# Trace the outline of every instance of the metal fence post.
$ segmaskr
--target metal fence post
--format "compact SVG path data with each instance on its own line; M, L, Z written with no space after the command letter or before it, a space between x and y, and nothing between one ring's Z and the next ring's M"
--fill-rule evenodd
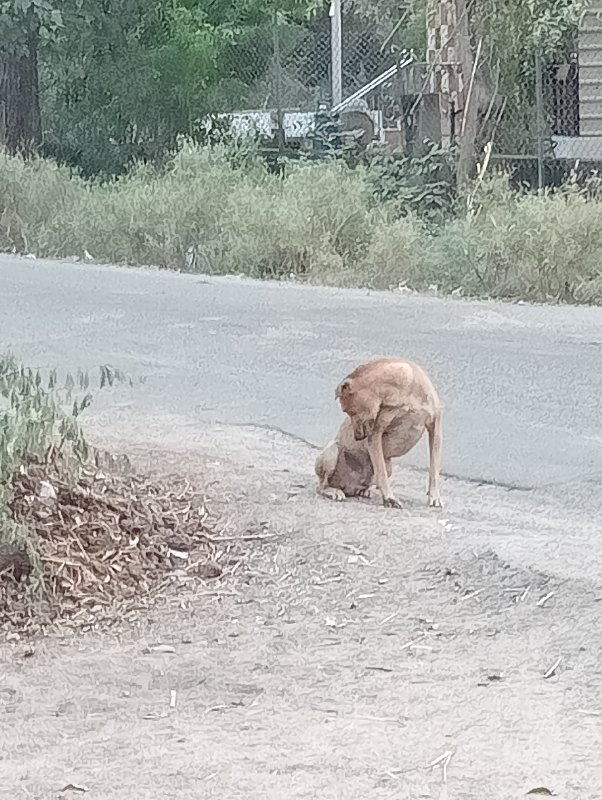
M278 152L280 156L283 154L285 141L284 136L282 99L282 69L280 47L280 16L278 12L274 12L273 19L273 48L275 85L274 89L277 119L277 129L276 133Z
M341 11L342 0L331 0L330 12L331 26L331 81L332 107L336 106L342 102L343 96L342 73L342 9Z
M538 190L542 190L545 186L544 163L544 141L545 131L544 108L543 89L542 70L541 55L539 46L535 47L535 71L536 107L537 149L538 171Z

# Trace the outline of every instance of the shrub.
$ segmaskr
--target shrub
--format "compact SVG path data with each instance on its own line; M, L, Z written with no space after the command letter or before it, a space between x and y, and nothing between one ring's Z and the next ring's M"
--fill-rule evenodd
M376 173L374 163L352 169L340 159L289 163L285 178L270 172L252 147L239 152L222 145L209 148L184 143L162 170L143 165L111 183L87 182L50 162L0 156L0 184L6 188L0 204L0 248L57 257L90 253L96 261L137 264L220 274L242 273L259 278L297 277L317 282L385 288L404 285L421 291L435 284L441 291L459 291L468 295L527 300L602 303L601 253L602 249L602 183L594 176L583 185L572 181L558 191L539 194L511 191L507 177L494 175L469 188L467 197L455 198L430 154L420 166L407 159L398 173ZM415 167L418 171L415 183L409 180Z
M55 390L56 376L52 373L45 388L40 373L20 365L13 357L2 357L0 361L0 546L19 544L28 549L30 544L27 539L26 532L12 522L8 509L11 498L10 491L13 474L30 459L44 459L50 456L52 448L82 458L87 455L87 446L77 422L77 416L88 404L91 398L86 393L80 401L75 403L72 414L66 413ZM81 384L86 382L81 375Z
M599 201L589 200L579 191L537 194L504 192L499 181L492 181L479 201L474 214L450 222L433 241L432 255L436 263L445 264L445 288L462 287L467 294L538 301L562 301L599 302L602 298L600 294L600 256L602 252L602 228L599 223L602 207Z
M425 141L421 151L410 157L399 157L376 150L369 159L368 179L373 192L377 200L391 205L397 216L413 215L434 226L440 225L453 215L456 201L456 181L454 152Z
M315 276L319 279L327 275L327 282L345 286L362 286L374 289L390 289L405 286L419 290L428 288L433 281L436 270L429 262L428 256L430 237L424 225L413 214L399 219L381 222L375 226L368 246L362 257L346 268L341 269L334 265L338 273L338 279L333 270L327 270Z

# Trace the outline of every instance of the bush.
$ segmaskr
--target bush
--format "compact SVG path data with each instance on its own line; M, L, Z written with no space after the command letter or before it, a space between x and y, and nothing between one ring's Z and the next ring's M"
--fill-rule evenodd
M57 621L87 628L118 620L121 625L126 608L129 617L144 606L143 599L164 588L174 577L173 544L175 535L178 548L191 555L186 578L211 579L221 576L223 547L212 540L204 522L208 516L202 493L193 489L187 481L153 481L124 469L129 461L88 447L79 426L79 415L91 402L89 374L78 372L77 381L68 376L63 390L57 388L55 373L44 382L41 375L7 357L0 360L0 641L6 633L40 633ZM128 379L121 373L106 366L100 368L100 388ZM71 396L75 390L80 397L74 403Z
M143 165L111 183L87 182L50 162L0 156L0 184L6 188L0 207L0 248L54 257L91 254L96 261L145 265L218 274L242 273L259 278L296 277L320 283L388 288L404 285L421 291L435 284L441 292L456 291L467 295L540 301L602 303L602 279L599 266L602 249L602 194L600 181L594 178L581 188L573 181L554 193L534 194L512 192L506 177L494 175L470 189L467 198L452 198L447 179L431 181L432 158L418 164L419 180L407 183L411 162L404 162L400 174L375 176L374 164L353 169L338 159L289 163L285 179L270 172L252 148L240 153L223 146L204 148L185 143L162 170Z
M25 531L13 522L9 509L11 498L10 489L13 475L30 459L47 459L53 447L68 455L83 457L87 456L87 446L77 423L77 416L89 403L89 395L85 395L80 401L75 403L72 414L66 413L55 390L56 376L51 375L45 388L40 374L21 365L12 357L2 357L0 361L0 547L18 545L29 551L30 544Z
M420 290L428 288L436 279L437 272L428 259L430 239L425 227L413 214L399 219L388 221L382 221L374 228L364 255L345 269L338 268L337 272L325 270L326 275L320 274L312 276L318 279L326 278L328 283L346 286L363 286L374 289L390 289L405 286Z
M432 255L436 263L443 264L447 261L447 269L443 270L443 289L462 287L466 294L537 301L601 302L600 257L602 253L602 229L599 223L602 204L595 200L587 200L582 192L574 190L538 195L530 193L519 194L503 190L503 184L498 178L488 186L474 213L449 223L433 242Z
M455 153L425 140L420 151L411 157L399 157L377 150L369 157L368 178L374 194L379 201L391 204L397 216L413 215L434 226L442 224L453 215L456 201Z
M5 157L0 161L0 181L9 180L13 188L0 221L0 241L4 249L27 250L46 256L82 255L85 249L98 261L151 265L179 269L193 268L212 273L241 272L257 277L303 275L311 271L312 259L326 250L346 258L356 258L368 240L373 221L370 193L360 174L335 161L292 166L286 181L269 172L260 158L245 157L243 167L234 167L227 148L200 148L185 144L163 172L148 166L139 166L127 176L108 183L86 182L45 160L27 161Z
M374 214L370 207L370 196L361 176L349 170L341 161L293 165L285 181L271 175L259 185L246 179L229 198L225 211L227 226L227 248L217 271L243 272L254 277L267 277L317 275L324 258L354 263L364 251L374 224Z
M53 162L40 159L31 159L26 161L19 157L11 157L0 151L0 182L3 192L0 196L0 249L18 252L33 252L50 256L62 255L69 245L61 235L61 227L74 215L79 218L78 210L86 198L86 185L76 177L72 178L67 168L59 167Z

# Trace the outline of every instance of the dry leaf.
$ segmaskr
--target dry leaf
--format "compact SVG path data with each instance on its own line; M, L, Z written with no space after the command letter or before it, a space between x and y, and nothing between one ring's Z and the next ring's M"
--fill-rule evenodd
M562 662L562 657L559 657L556 661L545 673L543 677L547 680L555 675L559 667Z
M143 649L144 654L154 653L175 654L176 650L172 645L158 644Z
M46 480L42 480L40 483L39 492L39 497L42 499L56 500L57 496L56 492L53 486L50 482Z
M75 470L59 460L48 462L29 460L13 477L11 489L11 512L16 522L30 530L36 541L44 576L44 603L32 603L30 592L23 592L23 581L32 569L22 555L0 552L0 569L10 566L11 572L0 584L0 618L10 620L9 632L33 632L60 619L75 627L99 626L115 617L111 610L118 606L124 618L129 621L143 613L146 599L172 579L173 573L168 551L195 552L195 577L218 577L222 570L215 563L218 545L211 530L206 527L207 513L204 498L187 480L175 478L161 483L125 471L113 460L107 469L103 462L110 457L98 453L94 463L86 463Z
M546 787L537 787L527 792L527 795L535 795L550 796L554 796L554 793Z

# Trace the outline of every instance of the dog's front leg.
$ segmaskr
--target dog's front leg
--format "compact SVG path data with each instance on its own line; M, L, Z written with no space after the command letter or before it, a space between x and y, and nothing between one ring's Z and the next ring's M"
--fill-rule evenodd
M439 485L440 479L442 435L441 414L437 413L432 423L427 426L429 445L429 459L430 463L429 468L428 501L429 506L436 508L442 508L442 504Z
M364 488L358 489L354 491L352 496L355 497L369 499L372 497L372 492L371 487L366 487Z
M377 431L368 437L367 447L371 460L374 473L375 484L381 493L383 500L383 504L387 507L398 508L402 507L398 500L393 495L390 488L387 466L384 456L382 444L382 431Z
M339 502L342 502L346 500L346 496L344 492L340 489L328 486L324 487L320 486L318 489L318 494L323 497L327 499Z

